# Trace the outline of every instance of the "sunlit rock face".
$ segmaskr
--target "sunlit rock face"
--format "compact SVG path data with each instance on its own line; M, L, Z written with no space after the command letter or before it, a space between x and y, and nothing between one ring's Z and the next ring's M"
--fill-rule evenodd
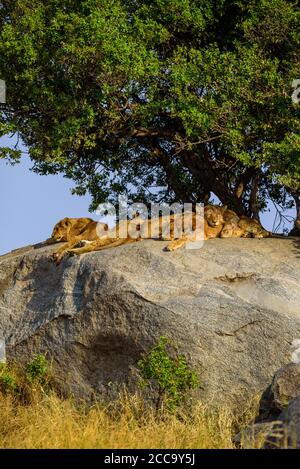
M277 369L291 361L293 340L300 339L300 239L288 238L284 239L216 239L205 242L203 249L167 252L163 250L167 242L149 240L66 259L58 266L53 262L51 254L58 246L31 246L0 257L0 337L5 340L7 360L13 357L25 362L36 353L47 353L53 360L57 386L62 390L87 399L92 395L112 393L122 384L134 385L136 364L142 353L148 350L162 334L174 340L194 369L198 371L202 385L198 396L213 403L238 407L248 398L265 389Z

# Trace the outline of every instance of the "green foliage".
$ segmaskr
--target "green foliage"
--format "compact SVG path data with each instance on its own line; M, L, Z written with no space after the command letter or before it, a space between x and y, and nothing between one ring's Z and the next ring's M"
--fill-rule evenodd
M251 215L265 208L267 197L287 207L290 194L300 193L299 166L300 106L292 102L292 80L299 78L300 10L296 2L288 0L215 1L209 0L143 0L136 2L124 0L85 0L81 2L66 0L15 0L3 3L0 10L0 76L7 83L7 104L0 107L0 135L18 132L29 149L35 172L43 174L62 173L75 182L74 192L81 195L89 192L93 199L92 208L107 200L115 202L119 194L126 192L132 200L147 201L156 200L192 202L206 200L213 194L236 210ZM19 157L18 151L1 148L0 155L16 162ZM236 196L236 188L242 182L244 189L241 199Z
M49 363L45 355L39 354L34 357L32 361L27 364L25 370L28 381L31 382L37 381L38 382L44 382L49 368Z
M0 392L7 395L8 394L25 403L31 403L38 395L47 391L49 387L51 370L50 369L50 364L45 355L39 354L33 357L33 359L24 366L19 365L15 363L2 364L0 368Z
M183 403L188 391L195 388L200 384L197 375L190 369L184 356L178 353L171 341L162 336L154 347L150 350L148 354L139 361L138 366L141 377L140 385L142 389L148 387L156 394L156 411L160 410L164 404L171 411L175 410L179 405Z
M12 394L14 395L17 391L18 386L17 385L17 380L13 373L4 365L1 365L0 372L0 391L4 394Z

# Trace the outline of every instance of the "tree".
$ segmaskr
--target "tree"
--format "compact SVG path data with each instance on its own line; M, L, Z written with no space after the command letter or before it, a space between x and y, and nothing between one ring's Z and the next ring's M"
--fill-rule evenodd
M224 203L237 211L258 218L269 198L287 207L292 196L297 204L299 218L300 170L300 105L292 101L292 83L299 74L300 10L293 0L253 0L245 2L237 0L98 0L72 1L8 0L0 7L0 77L7 82L7 104L1 106L0 133L17 132L28 147L36 172L43 174L61 173L75 181L74 192L78 194L90 193L93 198L92 209L104 201L116 202L117 195L125 192L132 200L193 202L206 201L214 194ZM19 152L3 148L2 156L16 160Z

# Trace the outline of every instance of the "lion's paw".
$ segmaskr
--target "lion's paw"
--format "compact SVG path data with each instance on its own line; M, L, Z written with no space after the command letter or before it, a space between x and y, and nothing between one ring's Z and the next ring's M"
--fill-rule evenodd
M58 265L61 261L63 257L63 255L58 253L54 253L52 256L53 259L56 264Z
M66 253L70 256L75 256L76 254L76 253L75 249L68 249Z
M78 248L83 247L87 245L92 243L92 241L82 240L80 241L73 247Z

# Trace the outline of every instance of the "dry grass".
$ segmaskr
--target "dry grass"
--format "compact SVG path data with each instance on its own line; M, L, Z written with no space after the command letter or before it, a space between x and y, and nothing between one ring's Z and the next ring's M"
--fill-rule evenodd
M0 368L0 448L102 448L123 449L150 448L165 449L181 448L185 449L196 448L202 449L213 448L235 448L232 437L243 428L248 428L245 438L241 438L243 446L247 448L260 448L265 438L252 437L250 424L254 421L258 408L258 398L251 400L238 421L226 407L213 411L210 406L199 403L192 410L173 415L166 412L159 415L141 397L129 395L125 390L118 400L105 405L99 402L89 407L85 403L80 404L71 399L61 399L51 389L51 377L45 375L42 380L29 381L21 366L13 365ZM12 379L18 386L12 387ZM6 382L2 381L6 375Z
M95 405L88 409L76 405L70 400L62 400L53 394L48 396L44 396L29 405L20 404L9 396L0 396L0 447L5 448L161 448L233 448L232 439L234 420L230 412L224 409L214 413L208 411L206 407L200 404L195 408L191 415L179 418L171 415L158 419L151 410L145 410L141 401L136 397L123 396L117 403L105 407L99 404Z

